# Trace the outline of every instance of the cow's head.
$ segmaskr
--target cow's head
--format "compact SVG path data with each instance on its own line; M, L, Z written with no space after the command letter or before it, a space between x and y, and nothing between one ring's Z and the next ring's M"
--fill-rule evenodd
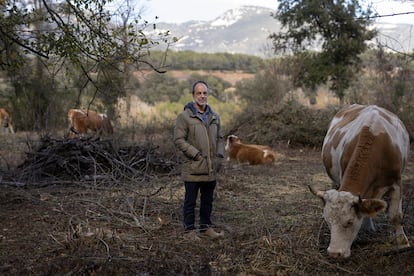
M241 141L239 137L235 135L230 135L227 137L227 141L225 146L225 150L228 151L230 147L230 144L236 143L240 143Z
M9 127L10 119L10 117L7 111L4 110L4 111L2 115L2 127L7 128Z
M384 210L387 205L385 201L378 199L363 199L348 192L342 191L338 191L333 189L326 191L315 191L311 186L310 188L312 193L319 197L323 200L324 204L323 216L329 227L331 232L330 244L327 250L329 255L336 258L339 257L346 258L351 255L351 246L357 235L361 227L362 223L364 217L371 217Z

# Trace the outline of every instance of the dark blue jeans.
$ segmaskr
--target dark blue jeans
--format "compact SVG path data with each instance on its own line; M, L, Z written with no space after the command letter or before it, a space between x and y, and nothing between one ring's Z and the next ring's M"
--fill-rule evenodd
M184 227L185 231L193 230L196 229L195 224L195 210L198 191L200 191L200 231L204 230L211 226L211 215L212 211L213 203L214 190L216 186L216 181L212 181L210 182L184 182L185 186L185 196L183 208L183 219Z

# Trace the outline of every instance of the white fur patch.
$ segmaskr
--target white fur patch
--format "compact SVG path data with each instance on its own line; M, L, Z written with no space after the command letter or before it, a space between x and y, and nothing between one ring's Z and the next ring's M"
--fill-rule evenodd
M323 149L337 134L344 135L336 148L331 148L330 154L334 162L332 174L337 182L341 177L340 159L343 154L343 150L347 144L355 138L361 131L363 127L369 127L370 131L373 135L377 135L381 133L385 133L389 135L392 143L398 147L403 160L407 160L409 153L409 135L402 121L394 114L383 108L373 105L367 106L360 110L361 105L355 104L348 107L348 112L359 112L358 116L352 121L340 128L336 129L334 128L345 118L335 116L331 122L323 143ZM381 114L386 114L386 118Z

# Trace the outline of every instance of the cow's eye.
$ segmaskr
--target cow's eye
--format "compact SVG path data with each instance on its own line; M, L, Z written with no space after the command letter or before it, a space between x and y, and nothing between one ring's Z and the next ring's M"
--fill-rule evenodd
M353 220L351 219L347 221L346 221L343 226L345 227L343 228L348 228L352 226L353 224Z

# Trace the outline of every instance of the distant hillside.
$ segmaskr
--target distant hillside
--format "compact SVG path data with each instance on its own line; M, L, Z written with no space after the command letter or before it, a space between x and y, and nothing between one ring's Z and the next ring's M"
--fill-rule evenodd
M169 30L172 35L179 38L179 41L170 48L178 51L183 50L212 53L220 52L237 53L260 56L264 57L269 54L268 50L271 44L268 36L272 33L280 31L281 27L280 23L271 16L273 10L268 8L253 6L244 6L240 8L229 10L212 21L192 21L179 24L159 23L157 25L158 30ZM379 30L379 36L371 42L375 45L379 42L385 44L399 51L412 51L414 47L414 27L406 24L388 24L380 23L373 26Z

